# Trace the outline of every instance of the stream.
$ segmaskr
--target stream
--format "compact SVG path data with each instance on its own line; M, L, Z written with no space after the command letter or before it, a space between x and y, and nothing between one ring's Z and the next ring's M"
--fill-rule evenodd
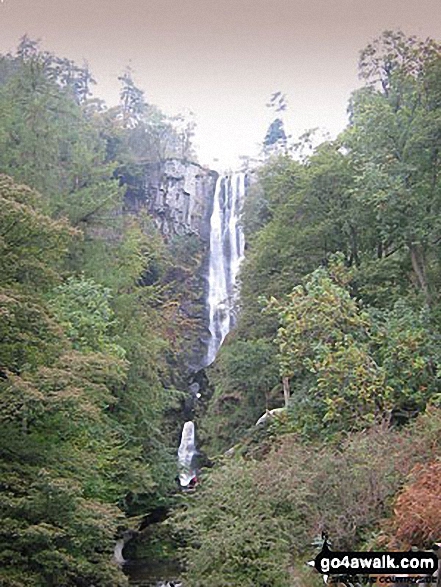
M184 587L178 578L180 570L176 564L168 563L157 564L144 561L132 561L127 564L124 569L129 578L130 585L136 587ZM163 577L169 577L165 581Z

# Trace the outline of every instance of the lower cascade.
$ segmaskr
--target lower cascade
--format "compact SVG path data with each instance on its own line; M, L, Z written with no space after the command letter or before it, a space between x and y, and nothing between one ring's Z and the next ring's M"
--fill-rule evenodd
M179 474L179 480L182 488L188 488L195 484L196 480L196 472L193 466L196 453L195 446L195 429L193 421L186 421L182 431L181 442L178 451L178 458L180 471Z

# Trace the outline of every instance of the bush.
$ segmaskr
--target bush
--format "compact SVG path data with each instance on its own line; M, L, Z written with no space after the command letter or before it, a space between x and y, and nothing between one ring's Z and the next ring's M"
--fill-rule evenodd
M396 499L394 506L394 515L391 528L392 538L390 542L392 548L408 549L412 546L429 547L441 537L441 461L437 460L427 464L418 464L412 470L409 476L408 482Z
M382 520L392 516L395 496L400 492L413 468L412 485L400 495L396 503L394 530L402 542L407 537L420 545L440 533L439 515L433 513L440 493L440 463L433 458L441 449L441 410L433 409L407 428L395 429L379 426L350 435L338 445L300 442L298 435L290 434L275 439L273 449L258 460L241 456L225 461L210 473L197 493L189 498L173 522L177 531L187 543L182 553L187 565L186 585L190 587L212 587L258 585L290 585L289 578L298 571L296 562L314 554L311 544L317 535L326 529L335 549L346 550L371 548L381 542ZM399 526L413 506L415 512L402 527L402 535L398 533ZM424 511L427 503L427 512L419 518L417 514Z
M269 393L279 384L278 368L275 356L275 349L273 343L260 339L252 341L233 340L221 349L213 371L210 375L211 382L215 385L216 391L210 402L207 415L204 419L202 433L203 439L207 439L209 443L208 449L214 453L225 451L233 445L243 436L247 429L255 423L268 407L273 407L274 400ZM283 397L280 390L280 402Z
M284 587L288 584L289 550L290 540L266 495L255 485L258 464L241 458L215 470L197 493L188 499L183 510L174 515L175 530L186 540L187 544L182 553L186 561L187 571L184 578L186 587L231 587L231 585L249 587Z

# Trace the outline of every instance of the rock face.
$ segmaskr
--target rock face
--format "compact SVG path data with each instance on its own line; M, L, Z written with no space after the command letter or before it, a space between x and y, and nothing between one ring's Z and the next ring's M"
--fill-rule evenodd
M133 177L126 173L123 179L127 188L124 207L125 213L138 215L145 211L149 214L176 256L176 263L166 276L167 282L174 282L174 288L179 304L177 319L188 321L190 326L184 334L185 344L180 356L189 374L197 372L202 366L209 338L208 323L208 313L206 302L208 287L208 256L210 244L210 222L218 173L192 162L175 159L171 159L158 163L144 165ZM176 252L177 245L185 248L187 242L189 250L190 263L184 261Z
M196 163L175 159L170 159L160 163L146 165L144 184L141 189L134 191L129 191L126 197L126 205L131 212L137 213L143 208L147 209L165 238L169 238L175 235L186 235L193 234L198 236L205 242L209 241L209 226L216 181L218 176L217 172L202 167Z

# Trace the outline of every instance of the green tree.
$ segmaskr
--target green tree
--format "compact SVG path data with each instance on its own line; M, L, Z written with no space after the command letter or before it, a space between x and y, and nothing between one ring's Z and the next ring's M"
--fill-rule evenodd
M127 584L123 575L109 562L118 521L123 515L114 505L127 485L152 482L144 470L133 466L123 448L123 440L119 428L110 416L109 407L116 402L114 392L124 383L126 367L124 362L104 354L83 354L73 351L68 339L45 301L45 296L58 280L57 270L71 238L78 234L65 221L54 221L42 212L38 194L2 175L0 182L2 265L0 275L0 293L2 318L0 350L0 417L3 433L0 443L0 509L3 522L0 534L1 550L1 583L11 586L26 583L34 585L78 585L78 581L112 586ZM126 469L122 479L119 472L119 465Z
M277 398L280 394L276 348L271 342L261 339L248 341L240 340L234 340L221 349L214 368L210 373L210 381L215 387L215 392L209 403L208 411L200 434L202 439L207 438L209 444L204 446L204 450L208 449L214 454L228 449L241 439L247 429L253 426L266 409L278 406Z
M399 299L392 308L381 312L370 310L373 317L372 341L376 360L382 367L386 376L387 383L391 390L390 402L393 409L392 414L396 420L403 422L423 411L428 404L440 405L441 380L441 349L438 331L433 324L433 315L427 308L419 309L404 299Z
M279 91L277 91L271 95L269 103L265 105L273 111L276 117L270 124L263 142L263 151L266 156L276 155L282 152L286 153L287 147L287 136L284 129L284 124L282 119L279 115L286 110L287 106L286 96Z
M69 277L66 282L58 287L53 293L51 307L71 342L73 347L86 352L91 351L104 352L123 358L125 354L124 349L115 342L116 337L109 334L110 330L116 326L114 313L110 305L111 295L110 289L99 285L90 279Z
M165 411L175 409L179 402L175 384L184 379L182 364L176 357L184 346L188 325L178 310L186 289L160 234L147 214L134 218L122 213L123 182L141 186L146 163L155 164L169 156L188 156L191 148L191 124L180 129L155 106L143 103L142 93L126 80L127 91L122 103L133 123L125 125L121 108L107 110L99 100L89 100L93 80L88 68L41 50L38 43L25 37L14 55L3 56L0 63L0 168L15 178L0 176L0 337L0 421L5 434L0 442L0 511L4 523L0 538L2 585L125 585L128 581L111 561L117 530L129 524L126 515L144 514L159 504L167 503L175 484L175 425L165 419ZM192 275L202 252L191 248L189 255L175 263L184 265L184 275ZM42 192L42 196L17 182L25 182Z
M183 539L182 554L187 567L185 579L189 587L240 585L292 585L301 579L303 585L321 585L321 577L315 582L313 573L303 575L302 570L307 568L305 563L318 553L312 545L323 530L328 531L334 549L341 550L378 548L381 541L380 527L390 536L391 520L385 517L393 514L393 498L402 487L409 473L416 463L430 463L441 447L441 422L439 409L420 417L409 429L392 430L377 425L366 431L350 434L339 444L318 442L310 443L300 442L297 434L286 434L261 450L257 459L252 456L226 458L210 471L196 495L186 499L172 521L175 529ZM427 521L414 516L411 521L420 536L427 535ZM420 537L419 546L424 544Z
M286 141L286 135L284 129L283 121L277 117L270 125L264 140L264 146L269 147L276 144L276 143L280 142L285 145Z
M289 538L280 519L274 514L278 504L269 502L268 497L261 492L257 481L255 463L238 460L217 469L210 475L196 499L186 504L186 510L176 516L177 529L187 542L187 546L184 552L187 565L185 580L189 587L226 587L230 585L273 587L286 586L289 582Z
M440 190L439 185L439 142L441 118L438 99L439 87L435 73L441 67L441 46L433 41L418 42L414 37L406 38L402 32L387 32L361 53L360 74L367 82L367 87L354 94L350 106L350 126L344 138L357 175L354 194L360 205L368 209L377 237L377 254L379 259L395 255L408 259L413 271L415 285L427 303L433 302L438 276L438 258L436 247L439 237Z
M78 80L89 75L79 70L78 76L71 71L75 66L70 62L60 61L53 55L39 50L37 43L24 39L13 60L16 65L14 73L0 89L0 170L40 191L44 196L48 210L59 216L67 216L74 225L91 224L104 212L108 211L121 201L122 193L112 175L116 167L105 160L105 143L99 135L98 129L86 116L74 91L87 92Z
M143 115L146 105L144 98L144 92L136 86L133 80L131 69L128 67L121 77L117 78L121 82L120 99L124 127L128 128L135 127Z
M368 313L360 309L344 287L347 278L341 265L333 265L329 271L318 269L305 279L303 284L295 287L285 303L279 304L274 298L268 307L277 310L280 324L277 336L281 377L290 380L292 394L290 401L293 418L300 430L307 434L326 429L327 433L364 427L390 407L390 389L383 370L376 362L369 346L369 334L371 325Z

